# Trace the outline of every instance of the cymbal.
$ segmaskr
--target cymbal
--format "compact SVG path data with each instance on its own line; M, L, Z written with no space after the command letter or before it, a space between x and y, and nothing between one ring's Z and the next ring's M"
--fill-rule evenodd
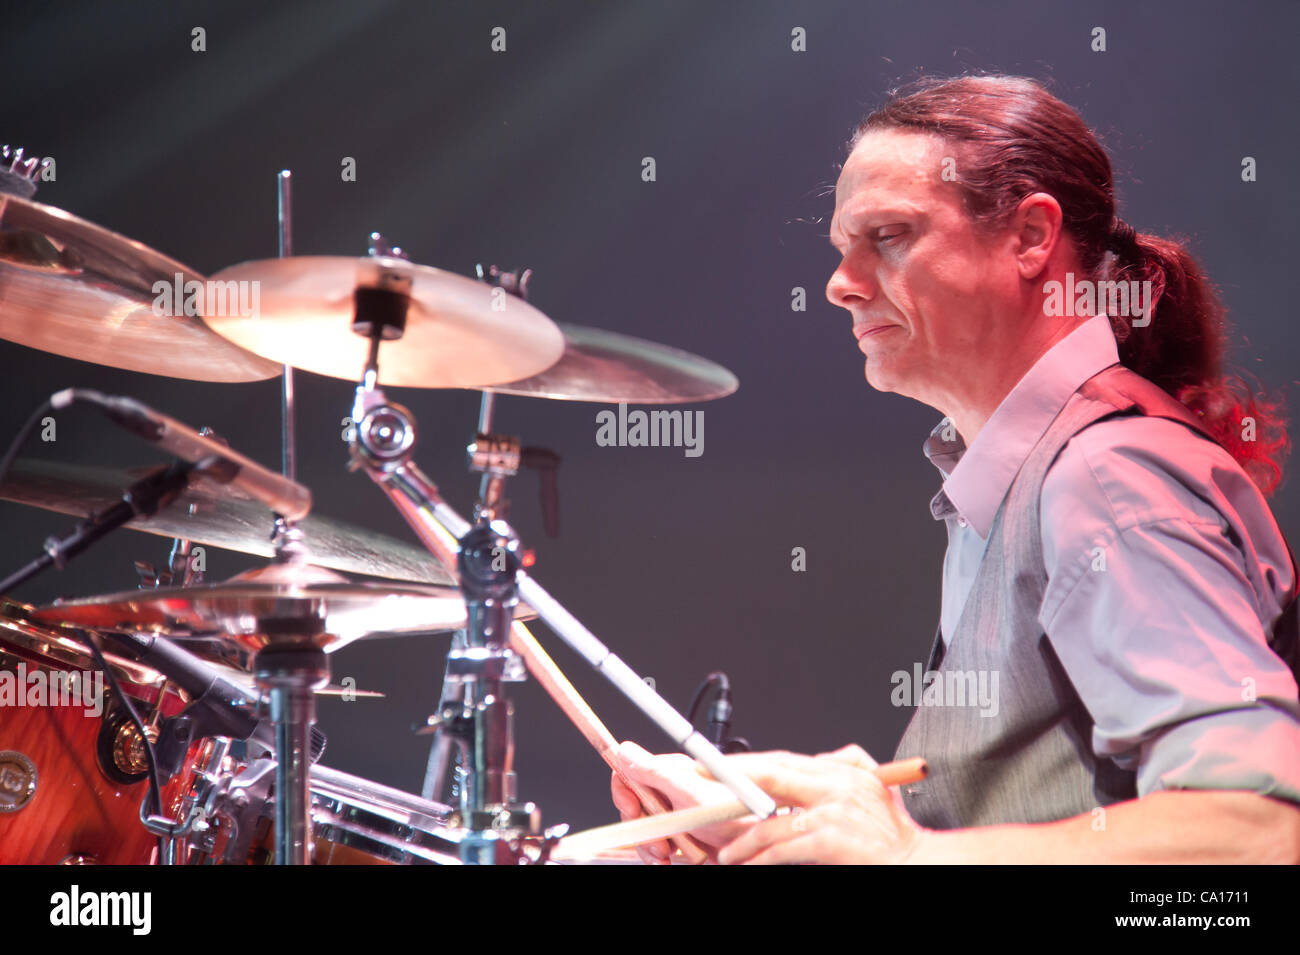
M236 576L223 583L141 590L57 602L35 609L32 620L95 629L147 632L179 637L208 633L221 635L252 653L272 644L309 642L329 652L374 633L412 633L454 630L465 626L467 616L462 594L455 588L408 584L354 583L331 571L294 564L274 564ZM529 612L521 604L520 615Z
M165 284L169 306L178 275L181 283L204 280L198 273L142 244L50 206L0 194L0 337L36 349L97 364L168 377L213 382L246 382L272 378L282 370L272 362L251 353L218 336L196 316L155 310L155 283Z
M564 351L564 339L557 326L540 311L523 300L470 278L389 257L348 257L304 256L246 262L219 271L212 281L257 281L261 292L257 316L206 316L207 325L230 341L265 358L319 374L351 381L360 380L368 354L369 341L351 330L357 285L376 286L381 267L411 277L410 302L403 337L383 343L379 350L380 384L387 386L434 387L477 387L511 381L537 374L556 362Z
M507 384L477 389L497 393L553 399L613 403L667 404L711 400L736 392L739 382L735 375L722 366L685 351L626 335L585 326L559 323L565 342L564 354L556 364L532 377Z
M270 523L265 506L235 488L202 479L193 483L168 506L151 517L138 517L126 524L127 528L164 537L180 537L195 543L267 558L274 557ZM424 548L371 531L354 527L313 513L296 524L311 564L351 573L417 583L453 586L454 578ZM144 475L149 468L116 469L20 457L0 487L0 498L82 518L118 502L124 489Z

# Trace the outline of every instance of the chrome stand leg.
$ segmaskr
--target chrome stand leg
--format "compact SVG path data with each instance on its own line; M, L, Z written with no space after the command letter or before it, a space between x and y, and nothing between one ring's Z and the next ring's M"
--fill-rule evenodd
M311 860L310 776L311 732L316 716L314 690L328 682L329 666L325 653L313 646L308 648L271 646L260 651L254 661L258 683L269 691L276 746L274 841L276 865L308 865Z

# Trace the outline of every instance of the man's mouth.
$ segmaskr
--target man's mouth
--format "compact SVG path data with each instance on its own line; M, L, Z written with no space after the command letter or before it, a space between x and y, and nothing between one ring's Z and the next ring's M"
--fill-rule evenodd
M900 327L894 324L879 324L873 325L854 326L853 333L859 343L868 337L873 336L890 329Z

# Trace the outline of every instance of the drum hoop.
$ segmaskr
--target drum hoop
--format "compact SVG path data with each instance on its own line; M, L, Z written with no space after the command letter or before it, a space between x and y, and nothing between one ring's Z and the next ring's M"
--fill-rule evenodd
M312 812L316 838L369 853L390 862L425 864L459 864L458 844L464 831L447 825L453 813L450 807L321 765L312 768Z
M82 644L54 629L32 623L22 618L23 605L0 597L0 659L9 654L30 663L63 669L98 670L98 666L93 656ZM142 665L105 651L104 657L125 690L135 690L134 695L153 700L166 680L162 674ZM84 631L68 628L69 632L80 634Z

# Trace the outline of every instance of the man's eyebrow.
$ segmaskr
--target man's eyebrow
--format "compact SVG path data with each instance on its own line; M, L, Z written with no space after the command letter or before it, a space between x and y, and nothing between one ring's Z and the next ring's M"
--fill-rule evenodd
M832 216L831 224L828 230L827 239L833 247L839 248L834 234L837 229L841 234L845 231L842 224L843 213L837 213ZM863 214L871 210L855 210L847 214L852 218L861 218Z
M880 218L885 219L896 216L907 219L915 219L923 212L911 204L907 203L902 205L890 205L870 207L860 206L832 216L831 226L827 237L833 247L837 245L833 233L844 216L857 221ZM840 225L840 231L844 232L844 227Z

